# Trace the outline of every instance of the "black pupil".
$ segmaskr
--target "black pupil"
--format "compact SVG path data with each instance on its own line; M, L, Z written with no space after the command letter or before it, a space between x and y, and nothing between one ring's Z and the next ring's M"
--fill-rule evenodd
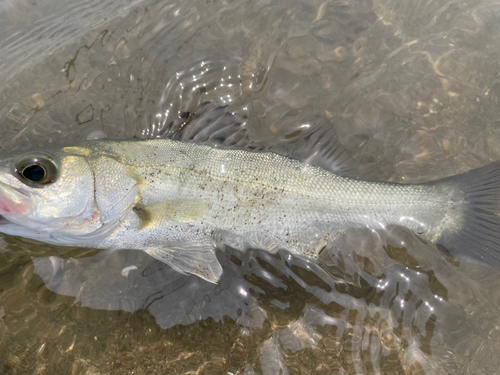
M42 167L38 165L34 164L25 168L22 173L23 176L27 179L34 182L38 182L44 179L46 174L45 169Z

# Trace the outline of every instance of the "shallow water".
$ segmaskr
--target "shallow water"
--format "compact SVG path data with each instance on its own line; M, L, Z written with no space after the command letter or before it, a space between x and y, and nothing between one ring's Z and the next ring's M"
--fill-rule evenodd
M353 153L361 178L403 182L420 182L452 175L500 159L500 7L496 1L295 1L82 1L71 5L51 0L35 2L11 1L0 3L0 121L3 133L0 148L4 152L71 143L85 138L91 132L102 131L112 138L155 137L183 111L194 112L204 101L223 106L245 120L250 138L271 144L276 143L313 114L330 119L342 143ZM272 256L260 250L217 252L225 273L217 286L182 275L138 251L103 252L57 248L5 237L0 249L0 373L11 374L195 374L500 374L500 272L483 266L456 262L403 228L389 228L385 231L350 230L336 241L336 254L325 255L321 267L283 252Z

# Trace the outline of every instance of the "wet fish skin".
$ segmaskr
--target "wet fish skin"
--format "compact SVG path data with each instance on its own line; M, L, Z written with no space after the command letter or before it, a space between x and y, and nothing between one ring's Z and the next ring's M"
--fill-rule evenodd
M165 139L138 141L120 141L98 140L41 154L51 158L58 168L59 174L55 182L39 187L28 186L13 170L19 158L3 159L0 174L0 232L35 239L52 244L107 249L136 249L145 251L182 272L195 274L211 282L217 282L222 272L214 251L217 245L225 244L241 250L252 246L274 252L282 248L298 255L314 259L339 231L357 227L381 228L393 224L405 226L426 239L452 246L458 241L471 215L469 188L480 186L485 172L496 189L498 184L498 166L491 167L450 179L417 185L370 182L338 176L328 171L270 152L256 152L219 148ZM498 256L490 248L497 243L489 238L486 255ZM489 198L498 192L489 186Z
M404 225L431 238L435 237L449 207L458 204L451 199L455 194L454 189L433 185L408 185L370 182L340 177L322 169L274 154L218 149L194 144L165 140L138 142L104 142L92 144L94 154L103 149L120 156L141 186L139 204L131 217L134 224L128 232L124 230L100 246L113 246L120 239L138 247L143 240L137 240L138 227L150 238L173 223L184 228L168 230L168 240L188 242L188 231L196 242L212 241L212 232L217 231L222 241L243 250L247 246L255 246L272 251L285 248L296 254L313 256L310 245L320 237L353 227L381 227L391 224Z

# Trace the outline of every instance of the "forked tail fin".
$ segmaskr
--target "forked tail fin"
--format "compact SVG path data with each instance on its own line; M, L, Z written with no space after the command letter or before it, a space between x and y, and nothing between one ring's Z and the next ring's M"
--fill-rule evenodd
M442 245L458 258L472 259L480 262L489 264L496 268L500 268L500 162L496 162L477 169L436 182L439 183L450 183L462 192L464 200L463 218L461 228L443 233L436 242Z

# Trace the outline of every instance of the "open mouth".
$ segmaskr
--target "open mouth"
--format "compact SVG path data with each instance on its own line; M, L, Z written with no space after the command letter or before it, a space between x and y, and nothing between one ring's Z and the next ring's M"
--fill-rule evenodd
M0 215L0 225L3 225L11 223L11 222L4 217L5 216Z

